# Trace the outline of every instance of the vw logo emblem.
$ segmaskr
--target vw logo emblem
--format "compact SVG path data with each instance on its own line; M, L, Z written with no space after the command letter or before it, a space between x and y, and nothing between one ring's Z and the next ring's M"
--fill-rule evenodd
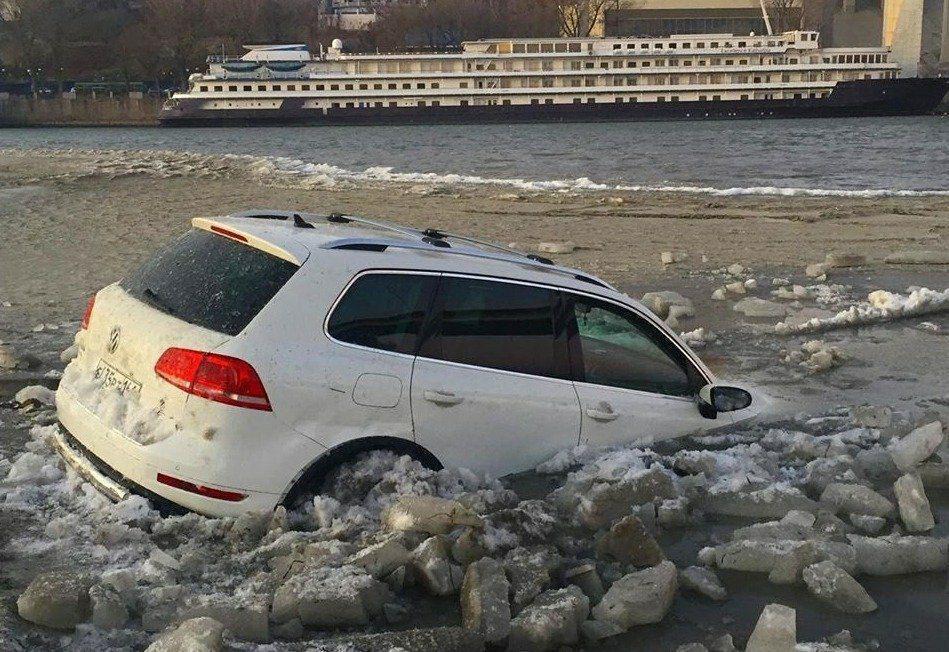
M109 340L107 349L109 353L113 353L116 351L119 341L121 330L119 326L116 326L112 328L109 336Z

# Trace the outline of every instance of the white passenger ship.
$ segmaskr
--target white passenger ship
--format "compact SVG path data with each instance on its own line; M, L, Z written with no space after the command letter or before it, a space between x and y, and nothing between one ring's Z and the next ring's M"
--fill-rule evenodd
M819 48L817 31L794 31L772 36L718 34L676 35L664 38L602 38L496 39L465 42L460 52L429 54L345 54L338 40L315 57L304 45L253 45L241 57L209 56L209 71L191 76L187 91L172 95L159 116L162 124L217 124L531 121L550 120L703 118L912 114L930 112L944 97L949 79L903 79L887 48Z

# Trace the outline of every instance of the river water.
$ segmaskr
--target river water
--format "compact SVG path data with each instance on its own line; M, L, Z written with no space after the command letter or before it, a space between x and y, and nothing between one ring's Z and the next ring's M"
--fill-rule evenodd
M276 157L280 167L303 174L426 183L489 182L526 189L582 190L587 189L650 189L733 194L841 195L949 194L949 116L855 119L537 124L519 125L448 125L228 128L49 128L0 130L0 147L35 147L101 149L162 149L208 153Z

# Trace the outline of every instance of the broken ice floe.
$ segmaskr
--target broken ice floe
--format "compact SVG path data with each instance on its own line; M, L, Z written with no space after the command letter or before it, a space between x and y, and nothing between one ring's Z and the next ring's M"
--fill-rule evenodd
M456 468L433 472L406 457L370 453L333 478L329 495L318 496L298 511L215 519L192 514L164 518L139 496L112 505L60 464L44 443L57 426L33 427L30 448L13 459L0 486L0 509L19 509L37 524L7 546L11 554L58 550L72 560L76 573L54 578L83 588L70 603L45 598L54 582L42 576L22 596L22 614L29 619L75 629L78 637L96 635L103 648L113 643L142 648L155 637L216 636L216 625L195 626L194 619L212 619L228 641L258 642L325 636L327 629L391 626L413 610L420 594L461 603L463 629L432 630L427 636L458 642L458 635L507 646L531 643L546 649L601 640L663 619L680 587L722 601L728 593L711 567L761 574L776 582L805 584L816 596L846 610L869 611L873 598L860 587L861 576L945 569L947 540L899 533L926 526L925 474L913 475L926 465L941 464L942 426L935 421L913 429L909 415L867 405L814 418L804 417L772 427L747 424L707 438L667 442L654 448L577 446L538 466L540 472L563 475L561 486L542 499L523 500L496 480ZM691 528L721 514L745 519L729 540L702 552L695 567L677 571L658 542L661 530Z
M949 288L943 291L931 290L927 288L919 288L908 291L906 295L880 290L869 293L866 302L852 305L832 316L824 318L814 318L802 323L780 322L774 326L775 333L782 335L829 330L837 328L851 327L938 312L949 306Z

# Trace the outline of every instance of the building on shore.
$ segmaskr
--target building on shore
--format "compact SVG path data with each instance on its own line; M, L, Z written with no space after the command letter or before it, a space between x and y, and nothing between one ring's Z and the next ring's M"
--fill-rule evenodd
M902 75L907 77L930 76L949 73L949 0L884 0L883 5L882 34L882 44L891 49L895 60L899 61L902 67Z
M604 10L601 25L594 29L594 35L617 36L643 36L656 37L674 34L695 34L718 33L741 34L768 34L770 25L774 34L799 27L801 15L801 3L790 0L777 2L773 0L636 0L628 3L617 2L616 7ZM764 12L765 8L768 14L766 19Z
M828 39L828 43L834 47L873 47L882 45L883 18L882 13L882 0L841 0L833 10L829 18L830 23L829 28L824 30Z

